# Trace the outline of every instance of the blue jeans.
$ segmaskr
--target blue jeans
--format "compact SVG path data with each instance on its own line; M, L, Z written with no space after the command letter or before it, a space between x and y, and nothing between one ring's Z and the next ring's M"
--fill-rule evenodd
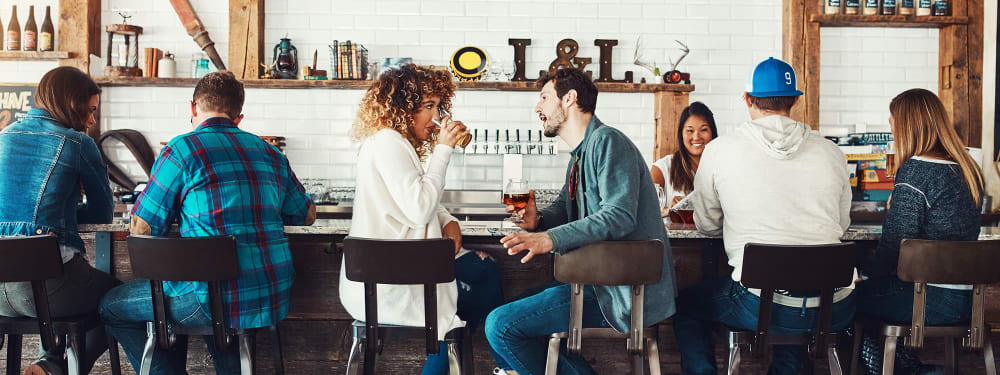
M519 375L542 374L545 368L547 346L538 339L556 332L566 332L569 325L571 286L567 284L556 283L538 293L506 304L497 308L487 316L485 327L485 333L500 368L506 371L516 371ZM584 286L584 295L582 325L586 328L610 328L609 324L600 311L593 286ZM569 356L562 350L559 355L558 374L596 374L584 358L578 356Z
M677 305L677 313L674 318L674 328L681 355L682 373L687 374L716 374L715 352L712 340L712 322L718 322L732 328L755 331L757 327L760 299L727 276L705 281L680 293ZM818 308L796 308L773 304L770 331L776 334L803 334L814 330L818 325ZM796 374L801 366L802 345L774 345L770 374ZM833 309L832 330L840 330L846 328L852 320L854 311L854 298L853 294L834 304Z
M99 306L99 312L109 333L117 339L121 345L135 371L139 370L141 357L146 339L146 322L153 321L153 308L149 280L134 280L114 288L105 295ZM209 307L200 303L194 293L181 296L165 298L167 320L172 325L195 326L211 326ZM164 350L157 345L155 349L150 374L157 375L186 374L187 341L185 336L178 336L175 345L169 350ZM206 336L205 341L213 358L217 374L240 374L238 346L234 344L228 350L218 350L211 336Z
M469 332L474 332L480 321L486 318L487 314L503 302L499 267L492 257L480 258L476 252L470 252L455 260L456 281L458 285L457 315L466 322ZM446 342L440 342L439 354L428 355L421 375L434 375L441 374L445 375L449 373Z
M856 291L858 312L885 320L893 324L910 324L912 319L913 283L902 281L895 277L891 276L883 278L866 280L858 284ZM927 288L925 325L948 325L968 322L971 318L971 304L972 291L941 288L932 286Z

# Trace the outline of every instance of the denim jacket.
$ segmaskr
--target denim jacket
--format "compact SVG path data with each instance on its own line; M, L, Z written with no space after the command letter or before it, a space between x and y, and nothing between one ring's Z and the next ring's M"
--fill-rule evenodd
M556 253L561 254L591 243L608 240L642 240L657 239L663 242L664 252L660 282L645 287L644 326L648 327L671 316L675 311L676 288L672 256L667 233L660 214L658 199L649 171L638 149L621 131L603 124L595 115L588 125L584 139L572 153L573 160L567 168L567 183L554 203L541 211L540 230L548 231ZM631 299L629 286L594 286L601 311L612 327L621 332L629 332ZM575 164L580 176L571 178ZM570 188L574 188L573 195L576 199L570 200Z
M0 237L43 235L51 232L57 236L61 248L63 263L67 262L77 253L85 253L84 244L77 231L78 223L111 223L113 207L112 195L106 169L99 151L94 141L84 133L60 125L47 111L35 108L29 111L26 117L0 131L0 170L4 171L0 177ZM87 193L87 205L83 209L77 209L82 197L81 188Z

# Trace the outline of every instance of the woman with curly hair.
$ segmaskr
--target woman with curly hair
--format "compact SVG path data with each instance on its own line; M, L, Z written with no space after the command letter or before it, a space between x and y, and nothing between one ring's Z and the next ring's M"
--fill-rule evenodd
M456 263L456 282L437 285L437 322L439 339L443 339L448 331L467 324L472 327L502 301L498 267L490 257L463 249L461 233L457 220L448 213L440 203L445 183L445 175L454 147L460 139L470 133L465 125L439 113L450 110L455 88L447 72L431 70L410 64L383 73L369 88L362 99L353 130L354 138L360 142L350 236L383 239L412 239L451 238L455 240ZM423 285L378 285L378 323L408 326L424 326ZM340 301L353 318L361 320L365 317L363 284L347 280L342 266L340 281ZM447 348L442 341L440 354L428 356L422 374L448 374Z

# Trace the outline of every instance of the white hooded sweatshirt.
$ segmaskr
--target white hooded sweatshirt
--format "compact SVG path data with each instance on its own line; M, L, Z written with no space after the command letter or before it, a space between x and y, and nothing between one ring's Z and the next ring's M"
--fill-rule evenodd
M692 202L695 208L694 219L699 232L723 236L729 265L734 266L733 279L740 282L745 244L749 242L790 245L809 245L839 243L842 235L850 224L851 191L845 155L834 144L806 125L784 116L773 115L746 122L737 127L733 134L719 137L706 145L695 178ZM775 302L789 306L802 307L802 299L775 294ZM835 293L834 300L838 301L851 293L849 288ZM806 305L816 307L819 298L809 298ZM760 290L750 290L758 295Z

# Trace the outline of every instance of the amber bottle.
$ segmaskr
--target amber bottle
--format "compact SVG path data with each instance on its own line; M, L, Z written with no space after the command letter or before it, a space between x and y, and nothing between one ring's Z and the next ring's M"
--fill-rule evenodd
M22 33L22 48L26 51L34 51L38 49L38 31L34 16L34 5L29 6L29 13L26 24Z

